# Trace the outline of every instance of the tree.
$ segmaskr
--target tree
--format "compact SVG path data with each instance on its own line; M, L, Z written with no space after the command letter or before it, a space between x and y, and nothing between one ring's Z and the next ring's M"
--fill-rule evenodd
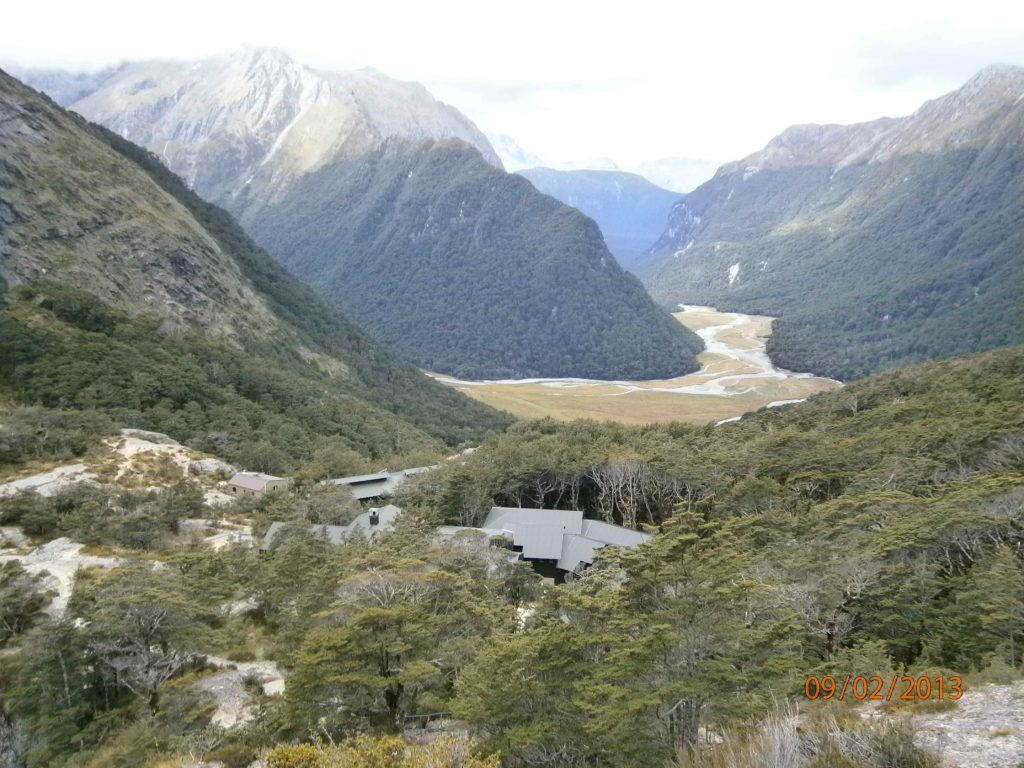
M589 639L557 620L547 621L522 634L496 636L482 644L474 658L458 678L453 712L470 724L471 731L483 739L484 748L507 756L515 765L544 767L588 765L589 749L584 734L586 713L578 704L577 684L589 671L583 652Z
M45 578L40 575L30 575L15 560L0 564L0 648L13 637L27 631L42 615L43 609L49 604L54 593L45 590Z
M445 709L455 675L470 656L478 640L494 628L500 614L468 577L409 562L396 569L360 572L343 582L337 589L338 600L325 617L325 623L310 632L296 655L294 674L288 685L288 696L298 720L310 727L320 722L333 732L342 733L369 725L392 732L400 730L407 717ZM386 550L372 553L379 558L391 553Z

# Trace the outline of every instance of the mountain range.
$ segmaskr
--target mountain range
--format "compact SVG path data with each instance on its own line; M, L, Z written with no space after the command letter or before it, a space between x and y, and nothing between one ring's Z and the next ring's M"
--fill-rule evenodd
M371 70L328 74L302 66L278 50L249 49L237 54L198 62L135 62L91 79L55 73L27 73L28 80L71 98L70 108L127 139L144 145L202 196L228 209L257 241L375 335L421 367L465 377L578 376L609 378L654 378L694 371L701 341L654 304L636 280L619 268L592 221L501 170L501 162L481 132L459 112L433 99L422 86L395 81Z
M90 77L72 73L29 71L22 77L28 84L50 92L54 98L76 112L139 145L147 147L203 197L245 218L238 199L244 189L249 207L280 198L298 178L330 162L360 154L392 136L408 139L458 138L477 148L486 161L500 167L500 161L481 132L457 110L434 99L420 84L398 81L372 69L338 72L319 71L300 64L279 49L248 47L238 52L199 61L146 61L126 63Z
M541 168L559 171L612 171L635 174L643 177L653 184L676 193L687 193L712 177L720 165L719 161L686 157L664 157L633 164L623 164L606 157L594 157L565 162L546 158L524 147L513 137L507 134L487 133L486 136L506 169L511 172Z
M0 284L5 294L0 320L0 397L4 402L105 411L127 426L156 429L233 459L248 455L250 465L283 465L331 445L374 457L472 440L508 424L510 419L433 382L367 336L259 249L225 212L200 199L148 152L62 108L0 71Z
M674 205L662 236L635 267L653 296L666 307L689 302L778 316L768 349L780 366L848 379L899 365L1024 342L1024 231L1019 224L1024 198L1024 68L997 65L984 70L958 90L927 103L907 118L886 118L855 125L802 125L788 128L761 151L723 167L707 182Z

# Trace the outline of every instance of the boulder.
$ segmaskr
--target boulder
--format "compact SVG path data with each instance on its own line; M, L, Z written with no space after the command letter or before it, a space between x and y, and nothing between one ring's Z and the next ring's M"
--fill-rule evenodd
M206 458L191 460L188 465L188 470L190 474L199 475L210 475L220 473L231 475L237 471L233 466L217 458Z
M122 436L135 438L158 444L162 444L166 445L177 444L177 441L165 434L138 429L126 428L121 430Z

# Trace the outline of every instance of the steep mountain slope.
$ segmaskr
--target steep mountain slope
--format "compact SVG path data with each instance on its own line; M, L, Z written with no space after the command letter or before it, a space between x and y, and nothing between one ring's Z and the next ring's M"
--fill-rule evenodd
M500 170L501 165L485 137L458 112L435 101L421 86L396 82L374 72L322 73L300 66L278 51L254 49L240 55L191 64L158 62L125 65L71 107L115 132L146 145L200 193L228 208L261 244L351 313L355 320L422 366L466 376L531 376L661 377L695 370L699 339L655 306L638 283L618 269L592 223Z
M654 297L665 304L696 302L780 316L768 349L782 366L845 378L912 362L1024 342L1024 231L1018 222L1024 199L1024 68L997 66L986 69L956 92L927 103L911 116L848 126L792 126L762 151L720 169L715 177L675 205L663 236L646 257L639 271Z
M200 200L147 152L59 107L0 71L0 282L8 285L0 341L0 399L52 406L106 410L127 425L158 429L230 456L240 454L255 433L275 456L300 457L332 441L367 454L377 455L478 437L509 422L506 418L435 384L379 346L259 250L226 213Z
M656 378L695 368L694 354L702 348L701 340L655 306L636 279L621 270L606 248L596 225L579 212L537 192L528 181L493 168L472 148L460 142L408 143L393 141L362 159L326 167L302 180L285 201L267 208L248 224L255 237L299 274L347 309L364 325L423 368L473 378L525 376L573 376L603 378Z
M201 195L238 215L244 212L232 203L242 189L260 191L246 196L249 203L277 199L300 176L332 161L364 152L390 136L412 139L457 138L476 146L487 160L500 167L500 161L481 132L457 110L437 101L420 84L400 82L371 69L341 72L317 71L299 64L279 49L247 48L238 53L199 61L147 61L127 63L78 88L68 87L85 79L80 75L28 71L28 84L50 92L74 111L153 151Z
M594 220L601 230L608 248L624 268L630 269L637 257L646 251L662 233L667 214L681 195L653 185L641 176L625 172L584 170L563 171L546 168L534 168L520 171L538 190L576 208Z

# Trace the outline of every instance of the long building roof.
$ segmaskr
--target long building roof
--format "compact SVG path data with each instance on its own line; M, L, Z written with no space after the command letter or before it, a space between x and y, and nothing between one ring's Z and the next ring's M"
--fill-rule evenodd
M285 479L279 477L257 472L243 472L236 472L227 483L231 485L249 490L258 491L262 491L271 483Z
M328 543L337 545L342 543L357 530L369 537L379 532L391 530L397 517L401 511L399 507L391 505L379 508L373 508L359 515L349 525L313 525L306 527L306 531L313 536L321 538ZM283 531L297 526L283 522L273 522L266 532L260 548L265 551L271 549L276 538ZM376 514L378 522L371 525L371 517Z
M391 472L385 470L377 473L329 479L322 482L327 485L345 485L349 486L354 497L358 500L362 500L390 495L403 485L408 477L429 471L435 468L431 466L402 469Z
M582 511L505 507L492 507L481 529L490 534L499 531L511 537L513 545L521 548L522 557L528 559L555 560L561 570L574 571L582 564L592 564L596 550L608 546L635 546L651 539L650 534L599 521L584 519Z

